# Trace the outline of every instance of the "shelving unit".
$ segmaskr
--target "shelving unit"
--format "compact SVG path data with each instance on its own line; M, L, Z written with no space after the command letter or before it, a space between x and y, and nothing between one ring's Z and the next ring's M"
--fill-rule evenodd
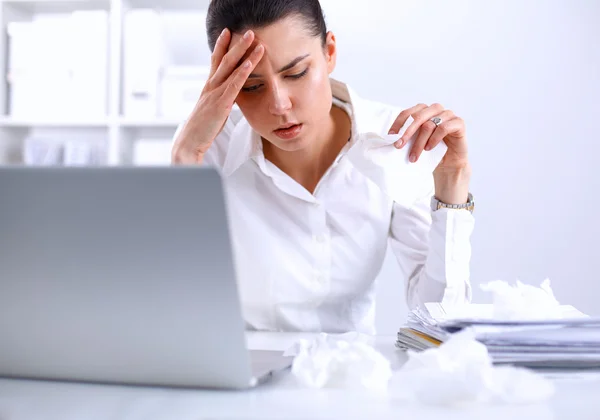
M20 128L66 128L64 129L73 128L84 128L88 127L97 128L107 128L110 124L108 119L69 120L58 120L50 119L46 120L38 119L31 119L15 118L8 116L4 116L0 118L0 127L5 128L19 127Z
M0 84L0 164L21 163L22 144L25 138L33 134L44 133L68 137L72 132L89 133L95 139L100 132L105 136L105 164L110 165L126 165L131 163L133 144L137 139L170 138L183 118L167 117L138 117L124 115L124 32L125 16L128 11L134 9L152 9L167 13L187 13L192 12L200 14L208 8L209 0L0 0L0 20L2 24L3 35L0 39L0 65L5 76ZM9 91L7 78L8 50L7 26L10 22L27 21L38 14L68 13L86 10L102 10L108 12L108 65L106 93L106 115L74 118L64 117L32 118L14 117L9 114ZM202 24L200 31L205 31ZM195 41L190 40L190 46Z

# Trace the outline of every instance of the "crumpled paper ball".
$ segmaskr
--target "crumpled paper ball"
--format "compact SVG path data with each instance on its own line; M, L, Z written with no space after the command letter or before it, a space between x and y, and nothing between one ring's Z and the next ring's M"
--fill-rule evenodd
M420 352L408 351L408 360L399 371L392 373L390 361L370 345L371 337L356 333L337 335L320 334L315 340L301 340L286 352L285 356L294 356L292 374L301 386L311 388L329 388L366 389L388 397L415 400L423 404L460 406L472 403L489 403L520 404L544 402L555 393L553 382L528 369L508 366L494 366L485 345L477 341L472 331L467 329L453 335L439 347Z
M504 281L496 280L480 286L483 291L491 292L493 296L493 315L494 319L511 320L559 319L563 317L563 311L551 288L549 278L542 282L540 287L537 287L525 284L517 280L516 285L511 285Z
M292 373L301 385L312 388L361 388L376 391L385 391L392 374L390 361L368 343L371 337L356 333L349 333L335 336L322 333L314 340L301 340L285 353L286 356L295 356L291 369Z
M553 383L542 376L528 369L509 366L494 366L485 345L477 341L472 331L465 330L452 335L443 345L420 352L408 351L409 360L394 376L389 386L396 389L396 395L431 405L462 405L470 403L484 403L488 402L518 404L542 402L550 398L555 392Z

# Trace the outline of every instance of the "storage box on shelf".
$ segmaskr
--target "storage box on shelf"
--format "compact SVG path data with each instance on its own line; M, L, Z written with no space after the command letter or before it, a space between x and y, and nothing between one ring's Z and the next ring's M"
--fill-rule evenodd
M122 160L124 164L143 165L168 165L171 161L171 154L172 138L178 124L174 122L170 125L148 125L144 126L140 125L121 127L122 152Z
M181 119L188 115L198 98L208 76L210 59L210 52L208 48L204 28L205 14L201 12L184 12L167 10L162 13L151 9L133 9L125 12L123 36L124 52L123 74L124 82L123 114L126 118L165 119ZM150 44L154 48L146 48Z
M29 165L59 165L63 166L102 165L106 159L106 134L99 131L91 131L88 129L83 133L73 130L67 133L63 133L56 137L56 133L39 131L35 134L28 137L23 141L23 163Z
M35 15L28 21L7 23L8 43L7 77L9 96L8 113L16 119L47 120L51 121L68 119L75 120L106 117L107 113L108 29L108 16L106 11L77 11L66 14L45 14Z

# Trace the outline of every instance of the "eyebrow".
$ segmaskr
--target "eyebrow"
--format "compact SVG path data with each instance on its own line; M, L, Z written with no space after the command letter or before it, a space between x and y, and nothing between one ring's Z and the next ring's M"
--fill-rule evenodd
M298 64L300 62L309 56L311 54L305 54L305 55L297 57L289 63L278 70L278 73L281 73L292 68ZM247 77L250 78L261 78L262 76L258 74L252 73Z

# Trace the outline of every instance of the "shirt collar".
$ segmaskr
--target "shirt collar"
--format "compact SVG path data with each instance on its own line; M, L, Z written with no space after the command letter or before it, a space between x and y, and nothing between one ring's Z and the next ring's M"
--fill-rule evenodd
M245 118L241 118L234 128L230 136L228 149L222 172L226 176L230 176L245 163L250 159L254 159L264 169L265 163L261 138L250 126ZM331 78L330 82L333 96L349 105L352 112L352 124L353 138L357 134L361 132L361 125L360 116L364 114L360 111L361 105L361 101L358 95L346 84Z

